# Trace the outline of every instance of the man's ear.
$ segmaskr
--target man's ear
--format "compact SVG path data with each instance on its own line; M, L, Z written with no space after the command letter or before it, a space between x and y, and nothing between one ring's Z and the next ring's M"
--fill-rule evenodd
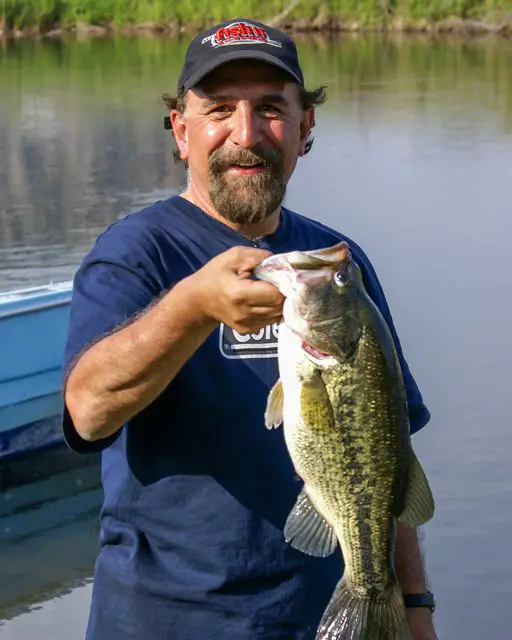
M173 133L180 155L181 160L185 161L188 160L188 135L186 121L184 115L174 108L170 113L170 120Z
M315 120L315 111L313 107L309 109L305 110L300 126L300 141L299 156L304 157L305 153L306 144L309 138L310 134L316 123Z

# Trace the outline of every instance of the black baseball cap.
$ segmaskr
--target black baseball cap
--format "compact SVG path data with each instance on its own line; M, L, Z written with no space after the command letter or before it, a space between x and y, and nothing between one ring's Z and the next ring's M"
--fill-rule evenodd
M300 85L304 86L304 80L295 43L289 36L279 30L259 22L243 18L238 18L220 24L203 31L194 38L187 49L184 65L178 80L178 91L190 89L209 73L226 62L243 59L263 61L279 68L287 73Z

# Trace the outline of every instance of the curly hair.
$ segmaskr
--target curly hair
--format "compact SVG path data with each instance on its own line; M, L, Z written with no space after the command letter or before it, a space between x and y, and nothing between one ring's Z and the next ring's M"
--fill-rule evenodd
M310 91L301 86L299 87L301 107L305 110L317 107L325 103L326 99L326 85L322 85L316 89ZM164 93L161 97L169 112L175 109L182 114L185 112L187 103L187 90L181 90L176 97L168 93ZM310 134L306 142L304 154L308 154L313 145L314 137ZM176 162L182 162L179 152L176 148L172 154Z

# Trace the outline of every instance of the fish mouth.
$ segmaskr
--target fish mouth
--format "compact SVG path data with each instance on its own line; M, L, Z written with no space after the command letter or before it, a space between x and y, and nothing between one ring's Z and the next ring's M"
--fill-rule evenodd
M297 250L282 254L272 255L266 258L255 267L254 274L260 279L272 282L273 278L272 273L280 273L279 279L282 279L283 272L287 272L290 276L298 271L312 271L328 268L332 269L336 265L345 261L349 254L349 247L347 242L343 241L333 246L318 250L304 251Z
M304 340L302 340L301 348L307 355L311 356L314 360L318 360L320 361L325 360L332 357L332 354L325 352L321 351L310 344Z
M296 270L314 270L328 267L332 268L335 265L346 260L349 252L348 242L343 241L333 246L317 250L313 250L305 252L299 251L292 252L285 254L288 262L291 267Z
M296 292L297 281L306 282L319 278L324 280L326 270L332 270L336 265L345 261L349 254L349 247L347 242L343 241L333 246L318 250L304 251L299 250L270 256L261 261L254 270L254 277L266 281L278 287L284 297L293 296Z

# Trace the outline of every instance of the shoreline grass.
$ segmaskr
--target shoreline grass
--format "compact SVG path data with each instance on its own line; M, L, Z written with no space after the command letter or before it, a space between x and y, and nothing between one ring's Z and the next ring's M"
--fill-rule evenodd
M310 32L358 31L362 30L491 33L512 36L512 0L302 0L298 2L287 0L214 0L207 4L202 0L0 0L0 34L6 36L76 33L80 35L106 35L116 33L128 34L146 32L172 35L196 31L223 20L241 16L248 16L267 22L278 18L280 27L288 30Z

